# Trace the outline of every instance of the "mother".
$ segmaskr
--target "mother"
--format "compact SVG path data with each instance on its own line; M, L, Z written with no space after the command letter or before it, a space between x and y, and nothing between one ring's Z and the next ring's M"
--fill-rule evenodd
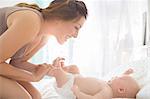
M60 44L62 44L68 39L72 37L76 38L78 34L79 29L81 28L86 19L87 15L87 10L86 6L83 1L71 0L53 0L47 8L43 9L40 8L36 5L31 5L23 3L16 5L18 6L1 8L0 11L0 99L39 99L41 98L40 94L34 86L31 86L33 85L29 83L31 82L39 81L48 72L50 68L48 64L42 64L36 65L28 62L29 59L44 45L47 41L48 36L51 35L55 36L57 40ZM11 62L6 62L9 58Z

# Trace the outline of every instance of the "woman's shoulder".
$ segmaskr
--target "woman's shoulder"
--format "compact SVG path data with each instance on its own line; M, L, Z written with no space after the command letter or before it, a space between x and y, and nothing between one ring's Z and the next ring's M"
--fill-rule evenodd
M22 20L22 24L23 23L25 22L25 23L29 21L33 23L35 21L41 23L43 19L41 13L40 12L35 10L31 8L23 7L8 7L6 8L7 10L6 16L7 18L7 23L10 23L10 21L13 22L11 21L18 20Z
M17 10L15 11L8 16L7 19L7 23L8 27L14 22L20 22L20 26L22 23L22 25L26 25L30 23L34 25L35 24L39 26L40 27L42 20L40 15L34 12L34 10Z
M2 9L6 9L6 17L9 17L11 14L20 12L21 14L25 12L26 12L27 15L27 12L31 12L32 14L36 14L37 15L41 18L42 18L42 14L37 10L31 8L25 7L20 7L15 6L11 7L6 7Z
M21 10L17 11L11 14L7 19L7 24L9 30L12 31L16 32L16 36L17 35L17 31L21 33L18 34L22 33L20 34L24 34L28 37L27 38L31 37L32 39L32 35L34 37L39 33L41 26L41 20L38 14L37 14L30 10ZM9 29L9 27L10 27L12 28ZM11 29L14 28L13 30ZM14 34L15 36L15 33Z

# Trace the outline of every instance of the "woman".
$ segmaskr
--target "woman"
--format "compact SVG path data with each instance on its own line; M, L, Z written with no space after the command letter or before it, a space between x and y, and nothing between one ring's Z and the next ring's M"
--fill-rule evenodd
M40 8L36 5L32 5L21 3L14 7L10 7L2 8L0 10L0 99L39 99L41 98L40 93L36 90L38 89L34 88L30 82L33 82L41 80L46 73L50 70L50 66L47 64L42 64L36 65L28 62L29 59L44 45L47 41L48 36L51 35L55 36L58 42L58 43L63 44L68 39L73 37L76 38L78 34L79 29L81 28L87 17L87 9L84 3L85 2L74 0L53 0L47 8L43 9ZM10 62L5 62L10 58Z

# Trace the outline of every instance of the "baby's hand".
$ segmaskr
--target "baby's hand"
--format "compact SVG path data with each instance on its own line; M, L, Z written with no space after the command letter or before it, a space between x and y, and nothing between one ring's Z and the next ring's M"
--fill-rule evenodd
M133 73L134 72L133 68L130 68L123 73L124 74L128 75Z

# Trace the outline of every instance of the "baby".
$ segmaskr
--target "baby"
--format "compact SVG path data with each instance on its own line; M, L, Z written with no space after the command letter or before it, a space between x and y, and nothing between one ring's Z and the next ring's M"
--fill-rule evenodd
M136 95L140 89L139 85L138 84L129 74L130 74L134 71L131 69L128 70L119 77L115 77L109 81L108 82L94 78L88 77L83 77L80 75L79 75L78 71L76 68L72 68L74 72L73 72L74 74L69 73L65 72L62 68L62 66L64 66L63 60L65 60L62 58L56 58L58 59L54 60L52 67L53 69L50 71L49 71L48 75L51 76L55 77L56 81L56 83L55 87L58 93L61 97L61 99L103 99L122 98L135 98L136 96ZM77 75L75 72L77 70Z

